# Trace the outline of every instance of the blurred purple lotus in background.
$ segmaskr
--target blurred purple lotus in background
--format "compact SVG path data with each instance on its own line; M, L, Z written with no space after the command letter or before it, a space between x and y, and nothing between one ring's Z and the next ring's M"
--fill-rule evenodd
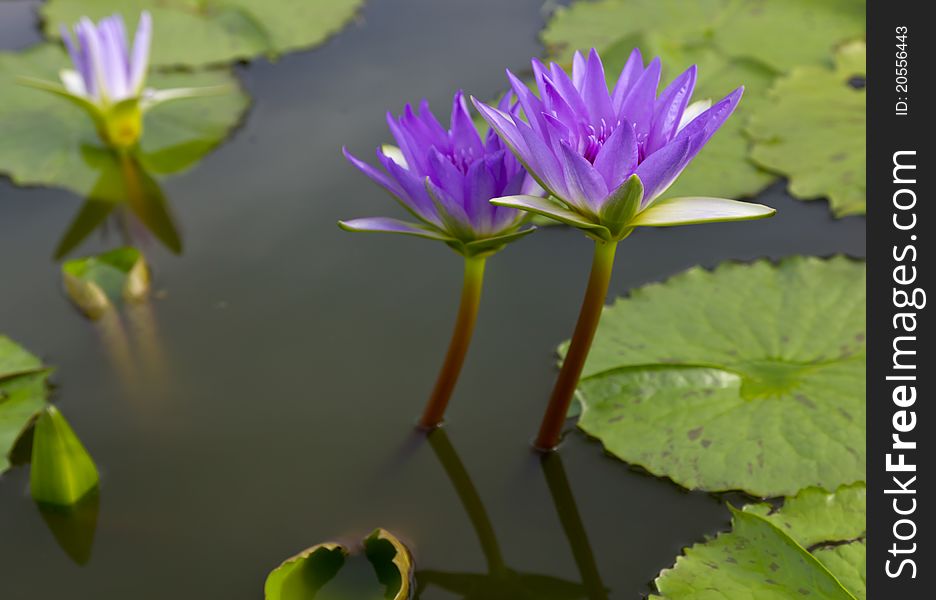
M464 255L489 254L502 248L505 244L531 232L533 228L521 228L525 214L512 208L495 206L489 200L501 196L538 194L543 193L498 136L491 130L483 140L471 119L464 95L460 90L454 96L449 129L444 128L430 110L426 101L421 102L418 112L408 104L399 118L388 112L386 120L398 146L384 146L377 150L377 158L384 170L373 167L344 150L345 156L361 171L388 191L419 222L409 222L387 217L360 218L339 222L345 230L407 234L442 241ZM499 110L506 114L512 114L509 95L499 103Z
M149 109L163 102L176 99L219 94L229 90L226 86L156 90L145 88L153 26L150 14L144 10L140 16L132 46L128 42L123 20L119 14L101 19L97 24L83 16L74 27L74 35L63 25L61 34L74 68L60 71L61 84L27 77L19 77L21 83L58 95L81 107L92 117L102 140L111 146L120 149L132 147L139 139L143 130L142 116Z
M737 107L744 89L740 87L712 106L705 102L689 105L696 79L696 66L689 67L657 96L662 67L658 57L645 67L639 49L633 50L613 89L609 91L599 55L593 48L586 59L580 52L574 55L571 78L555 63L547 67L536 59L532 61L538 97L512 73L507 73L526 120L472 99L481 113L553 199L520 195L494 200L495 204L542 214L585 230L589 236L607 241L623 239L637 226L662 226L768 217L775 211L762 205L705 197L671 199L655 203Z

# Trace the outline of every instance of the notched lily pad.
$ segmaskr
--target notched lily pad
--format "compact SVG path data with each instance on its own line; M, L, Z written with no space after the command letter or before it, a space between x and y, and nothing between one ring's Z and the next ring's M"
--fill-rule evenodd
M672 600L690 600L732 598L756 598L760 600L786 600L803 597L821 600L856 600L842 584L817 558L766 519L752 513L733 509L733 531L720 534L713 539L688 548L683 556L678 557L674 566L661 572L655 583L662 597Z
M0 138L0 173L9 176L17 185L42 185L66 188L82 196L94 195L97 200L125 201L122 187L101 185L114 163L112 152L103 146L90 119L81 109L48 93L17 84L16 77L25 76L54 81L58 79L58 72L70 64L63 50L57 44L42 44L18 53L0 52L0 128L4 133ZM221 86L230 89L229 93L212 96L186 99L158 106L146 114L140 146L135 152L139 161L151 172L169 174L189 168L221 142L239 122L249 102L231 73L225 70L196 72L154 73L147 79L153 88L203 87Z
M39 359L5 336L0 335L0 475L11 467L10 455L22 435L47 403L47 380L50 370L44 367Z
M148 266L141 252L134 247L123 247L98 255L66 261L62 266L64 287L70 299L90 318L96 319L114 308L115 303L122 301L137 302L143 300L148 294L150 286L150 279Z
M411 596L411 584L414 568L411 554L402 542L386 530L377 529L363 541L361 549L366 560L371 566L375 580L371 585L355 585L352 592L339 585L329 584L334 581L341 585L339 573L344 568L359 568L357 552L337 543L325 543L314 546L286 560L268 576L265 585L265 600L310 600L322 593L331 598L359 598L393 600L408 600Z
M323 42L349 22L363 4L362 0L126 0L50 0L40 9L47 37L58 38L60 25L74 23L84 15L96 20L115 13L122 15L132 31L142 10L149 10L153 16L154 30L150 64L158 66L200 66L252 59L259 56L275 57L286 52L310 48Z
M753 114L747 125L747 131L755 143L751 156L754 161L766 168L789 177L791 194L802 199L828 198L834 215L838 217L866 213L865 151L866 141L866 89L855 85L856 79L864 79L866 47L863 41L844 45L836 55L834 69L817 66L796 67L790 74L777 80L769 95L770 101Z
M662 572L656 583L659 590L668 598L705 598L705 590L716 589L724 597L784 598L804 596L826 598L865 598L865 484L856 483L831 492L817 488L810 488L791 498L787 498L779 509L767 504L752 504L734 512L734 527L731 532L721 534L714 539L688 549L685 556L678 558L674 567ZM843 596L823 571L834 577L842 588L852 595Z
M711 272L697 267L662 284L647 285L605 309L578 391L584 408L578 426L601 441L609 453L691 489L715 491L740 490L762 497L792 495L810 485L830 489L864 479L865 466L865 263L842 257L826 259L795 257L773 264L765 260L746 265L727 262Z

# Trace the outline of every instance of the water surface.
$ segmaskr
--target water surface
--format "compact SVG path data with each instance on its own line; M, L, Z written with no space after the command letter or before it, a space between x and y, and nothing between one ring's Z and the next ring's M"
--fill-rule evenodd
M123 322L90 323L62 295L53 249L82 202L75 194L49 189L19 189L0 179L0 330L55 365L56 400L100 466L102 477L93 547L82 566L61 546L28 494L28 468L15 468L0 480L0 595L5 599L199 598L244 599L261 597L265 575L285 557L322 540L357 540L378 526L394 531L413 548L420 571L490 576L493 536L501 562L493 570L561 578L543 598L602 597L602 586L611 598L639 598L683 547L726 527L729 517L719 497L687 492L605 456L599 444L573 432L563 447L560 460L544 465L527 449L554 377L552 348L572 330L592 251L582 234L559 227L541 231L491 259L477 333L450 411L445 440L431 445L411 432L447 343L461 280L459 257L422 239L347 234L334 225L339 218L397 213L394 203L340 157L343 143L363 157L388 138L383 113L424 97L445 114L457 85L479 97L492 97L504 86L504 66L521 72L542 49L536 36L544 21L541 0L442 2L431 0L369 0L356 23L318 49L237 69L254 102L243 128L195 169L164 184L185 240L182 256L171 255L154 240L144 246L155 273L153 302L125 312ZM864 254L864 219L830 219L826 202L803 203L787 197L779 183L758 199L779 209L777 218L758 222L638 231L618 251L614 296L695 265L797 254ZM35 40L34 2L0 2L0 45L19 49ZM78 251L83 254L111 248L119 238L95 236ZM462 597L426 583L421 599L437 600Z

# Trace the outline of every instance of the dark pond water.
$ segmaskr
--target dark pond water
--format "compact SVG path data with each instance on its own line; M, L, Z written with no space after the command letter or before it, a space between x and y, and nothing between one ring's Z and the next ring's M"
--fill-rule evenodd
M53 250L82 200L58 190L18 189L0 179L0 329L56 367L56 399L102 470L96 530L91 551L74 541L60 545L53 533L68 538L60 522L39 512L28 495L28 469L15 468L0 480L0 597L6 599L71 599L260 598L266 573L286 557L320 540L357 540L379 525L400 535L415 551L425 600L469 597L440 589L440 580L488 586L474 598L518 598L507 585L518 577L551 576L538 598L604 598L638 598L650 592L649 581L686 546L727 526L724 500L647 476L604 455L600 445L573 431L558 457L544 464L528 449L553 378L553 349L572 329L590 259L591 244L578 233L557 227L540 232L491 259L477 334L449 415L448 434L429 443L410 432L445 350L460 283L460 260L452 252L423 240L345 234L334 225L338 218L393 213L394 204L340 157L342 143L364 155L387 138L383 111L426 96L443 113L457 85L481 97L492 97L504 84L503 67L521 70L542 50L536 36L543 23L542 0L439 2L435 0L370 0L358 21L321 48L239 70L255 102L243 128L195 169L165 184L184 237L184 253L175 257L154 241L145 247L155 276L155 298L109 326L84 320L63 295ZM864 254L864 219L831 220L824 202L803 203L788 198L779 184L759 198L780 211L772 220L638 232L619 249L613 295L697 265L796 254ZM0 2L0 45L19 48L35 40L33 2ZM82 254L107 249L119 241L95 236L81 248Z

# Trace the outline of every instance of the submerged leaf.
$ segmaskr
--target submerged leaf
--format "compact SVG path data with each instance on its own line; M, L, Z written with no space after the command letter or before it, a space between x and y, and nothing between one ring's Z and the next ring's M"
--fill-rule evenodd
M727 263L710 272L697 267L662 284L648 285L605 309L578 390L584 408L578 425L588 434L597 437L611 454L685 486L713 491L742 490L758 496L792 495L811 485L831 489L865 478L865 263L841 257L825 260L794 256L775 265L763 260L749 265Z
M80 17L87 16L95 20L116 13L122 15L132 30L142 10L149 10L153 17L153 37L150 63L157 66L198 66L246 60L259 56L273 57L286 52L309 48L321 43L338 31L353 17L364 0L215 0L210 3L194 3L188 0L52 0L42 7L41 12L47 36L58 37L60 25L77 22Z
M338 543L323 543L312 547L285 561L270 573L265 584L265 600L309 600L316 597L331 582L339 577L339 573L348 562L356 560L355 553ZM387 600L408 600L411 596L411 582L413 574L412 558L408 549L394 536L384 529L377 529L363 541L363 555L372 567L376 581L382 588L381 597Z
M123 247L95 256L69 260L62 265L62 273L66 292L72 301L90 318L97 319L112 308L118 300L139 301L147 296L149 289L149 271L142 253L138 249L131 247Z
M58 506L72 506L98 487L98 473L95 465L87 451L61 413L53 406L49 404L40 414L36 422L32 443L30 486L32 497L40 503Z

